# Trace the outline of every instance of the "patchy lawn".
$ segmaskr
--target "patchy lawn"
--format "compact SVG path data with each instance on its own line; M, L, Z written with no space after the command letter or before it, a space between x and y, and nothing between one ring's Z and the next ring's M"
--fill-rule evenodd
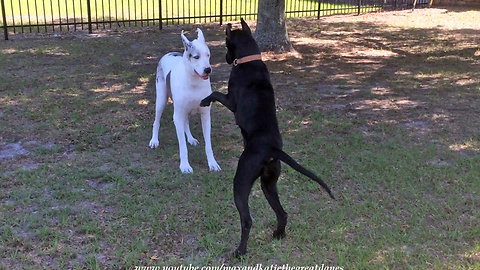
M51 37L13 36L11 41L0 41L0 255L0 269L132 269L136 266L223 265L252 266L256 264L302 266L338 266L344 269L480 269L480 167L480 23L480 10L434 8L421 10L309 19L288 20L289 34L297 52L278 55L264 54L276 91L278 114L286 151L325 179L338 199L332 202L321 188L285 165L279 186L281 200L289 215L286 238L280 241L271 239L275 218L257 184L252 192L250 202L254 225L249 242L249 254L240 260L227 256L238 245L240 229L239 218L233 202L232 179L243 142L231 113L218 104L213 105L212 140L217 160L223 168L223 172L209 172L203 147L189 147L193 175L180 174L177 141L172 120L172 104L167 106L162 119L159 149L148 149L154 115L154 74L159 58L168 51L181 50L180 27L172 26L160 31L153 29L131 29L94 34L72 33ZM203 30L212 52L212 88L225 92L230 68L224 61L224 28L217 25L203 25ZM192 134L202 138L199 116L192 118ZM193 38L195 26L184 26Z

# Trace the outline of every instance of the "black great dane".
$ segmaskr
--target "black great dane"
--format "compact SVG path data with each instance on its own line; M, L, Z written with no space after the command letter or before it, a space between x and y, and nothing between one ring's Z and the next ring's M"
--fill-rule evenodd
M239 160L234 180L234 200L240 216L241 224L241 241L235 252L236 257L246 253L247 243L252 222L249 210L248 201L252 186L256 179L260 177L262 190L271 207L275 212L277 219L277 227L273 234L275 238L284 238L287 219L287 214L280 204L277 187L277 182L281 169L281 160L299 172L314 180L326 190L332 199L335 199L327 184L314 174L300 165L282 150L282 140L277 122L274 92L267 67L261 60L261 52L253 37L249 26L241 19L242 30L232 30L232 25L228 24L226 28L226 43L227 49L226 60L227 64L233 64L228 84L228 91L226 95L219 92L214 92L201 101L201 106L209 106L212 102L217 101L221 103L234 113L236 124L240 127L244 142L244 150Z

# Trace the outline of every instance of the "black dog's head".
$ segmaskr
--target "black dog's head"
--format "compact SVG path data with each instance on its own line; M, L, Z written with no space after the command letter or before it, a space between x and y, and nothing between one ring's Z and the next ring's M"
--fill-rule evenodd
M228 64L232 64L236 58L237 59L251 55L260 54L260 50L252 35L251 31L249 27L242 17L241 21L242 29L232 30L232 25L229 23L226 28L226 46L227 48L226 61Z

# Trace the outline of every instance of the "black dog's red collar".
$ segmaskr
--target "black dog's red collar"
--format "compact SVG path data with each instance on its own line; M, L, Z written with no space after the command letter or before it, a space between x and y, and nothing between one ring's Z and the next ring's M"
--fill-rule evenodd
M235 59L233 62L233 65L236 66L240 64L241 64L249 62L258 60L262 60L262 58L261 54L257 54L255 55L251 55L243 57L239 59Z

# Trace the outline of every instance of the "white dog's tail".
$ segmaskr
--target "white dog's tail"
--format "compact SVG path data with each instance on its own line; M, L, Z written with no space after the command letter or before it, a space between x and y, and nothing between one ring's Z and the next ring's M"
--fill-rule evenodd
M159 84L164 85L165 85L165 79L162 67L160 63L159 63L157 67L156 78L156 82L157 92L158 90Z

